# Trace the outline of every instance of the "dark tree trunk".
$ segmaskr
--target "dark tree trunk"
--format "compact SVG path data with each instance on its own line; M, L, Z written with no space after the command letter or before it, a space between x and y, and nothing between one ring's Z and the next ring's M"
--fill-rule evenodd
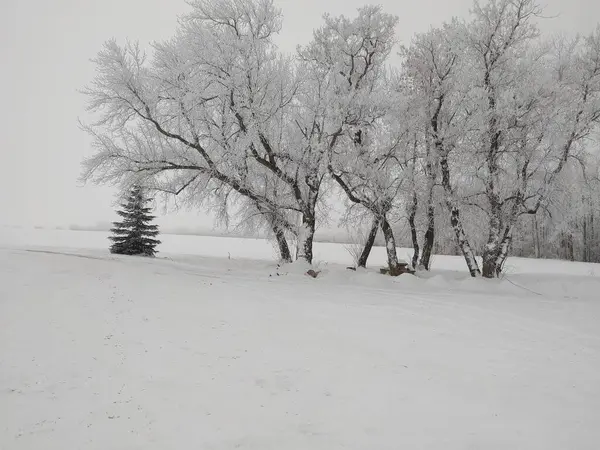
M507 258L512 240L512 226L510 225L505 227L501 236L499 236L499 240L494 247L486 246L483 256L482 276L486 278L496 278L500 276Z
M569 261L575 261L574 250L574 242L573 235L570 231L567 235L567 254Z
M292 257L290 249L284 232L281 228L274 224L272 227L275 236L279 251L280 260L283 262L288 263L292 262Z
M460 219L460 212L457 206L453 204L449 205L451 218L451 224L456 236L458 246L465 259L469 271L472 277L475 277L481 275L481 273L473 250L468 240Z
M411 236L414 253L412 259L412 268L415 269L420 255L420 249L418 239L418 235L416 225L416 215L418 207L418 202L417 193L413 192L412 204L411 205L409 211L408 221L410 226Z
M544 243L548 242L548 230L543 220L541 223L541 242ZM548 256L548 251L545 251L541 246L540 249L541 257L543 258Z
M488 240L483 253L482 274L484 278L496 278L501 270L498 266L498 262L502 251L501 246L501 240L508 236L501 237L502 221L502 208L498 192L497 182L499 171L498 161L502 135L502 131L498 124L499 122L496 111L497 105L496 96L489 69L486 68L484 80L484 86L487 92L488 108L488 133L489 141L487 145L486 167L487 173L485 183L485 190L490 209L488 228Z
M535 214L531 217L533 217L533 233L534 249L534 253L536 258L541 258L540 243L540 238L539 227L537 218L537 214Z
M587 226L588 218L587 214L584 214L583 220L582 222L583 230L582 228L583 238L583 261L585 262L589 262L589 242L587 230Z
M306 181L306 184L309 188L307 200L304 206L304 210L302 216L302 226L298 235L298 259L302 259L312 266L313 258L313 249L314 237L316 229L316 207L318 200L320 184L312 178L308 177Z
M286 238L284 229L278 219L276 214L265 207L259 202L256 202L257 209L265 218L265 219L272 229L278 248L280 261L287 263L292 262L292 255Z
M589 233L591 241L590 262L600 262L600 248L599 241L596 235L594 227L594 214L595 213L591 212L589 222Z
M427 229L424 238L423 248L421 258L419 265L422 269L429 271L431 264L431 258L435 241L435 207L433 201L433 193L431 190L429 201L428 199L427 218Z
M486 188L486 194L490 207L488 227L488 239L482 257L483 261L482 266L482 276L485 278L494 278L498 276L499 269L497 265L501 250L501 240L505 239L501 235L502 225L502 221L501 217L502 213L500 202L496 191L495 176L497 169L493 155L489 155L488 165L489 177Z
M513 239L512 226L506 228L502 241L500 243L498 254L496 261L496 277L500 277L504 268L504 265L508 257L511 244Z
M315 214L312 211L303 215L303 221L298 240L298 259L302 259L309 264L312 264L313 256L313 244L316 225Z
M497 267L496 263L498 258L499 252L499 248L488 249L487 246L483 253L482 258L482 276L485 278L495 278L497 273Z
M388 263L389 271L390 275L395 276L400 275L402 272L398 262L395 239L392 228L385 216L381 218L381 227L384 237L386 245L386 250L388 259Z
M369 257L376 238L378 229L380 225L380 218L374 218L370 232L366 241L362 252L359 258L358 263L358 267L366 268L367 261Z
M431 258L435 242L435 213L434 192L437 176L437 171L433 161L433 156L431 153L431 147L428 143L427 148L427 163L425 168L427 177L427 193L428 197L427 202L427 228L424 237L421 259L418 266L423 270L429 271L431 267Z
M501 274L502 266L508 255L508 250L510 242L510 237L506 237L497 243L496 241L492 247L489 243L486 246L482 256L483 263L482 264L482 276L485 278L496 278Z
M489 229L488 240L485 246L482 258L482 276L485 278L493 278L497 277L499 272L498 259L502 251L501 244L509 231L505 231L505 236L501 236L501 220L500 215L501 213L499 205L495 196L491 199L489 198L491 194L488 194L488 200L490 200L491 206L489 225Z
M431 258L433 251L435 231L433 225L428 227L424 236L424 243L423 250L419 267L425 270L429 271L431 267Z
M454 194L450 182L450 173L447 158L443 155L440 160L440 164L442 175L442 184L446 194L446 204L450 213L450 221L456 237L456 242L464 257L471 275L473 277L481 275L474 252L468 240L463 227L458 206L453 198Z

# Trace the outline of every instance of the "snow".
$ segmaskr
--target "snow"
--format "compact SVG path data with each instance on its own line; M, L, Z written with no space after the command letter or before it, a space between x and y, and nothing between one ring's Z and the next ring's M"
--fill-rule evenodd
M596 449L600 440L600 330L600 266L509 258L509 278L501 281L469 280L460 258L435 256L436 271L424 279L406 275L394 279L377 274L377 265L385 264L385 248L375 249L373 270L345 271L351 259L340 244L316 244L319 278L306 277L294 266L276 267L271 246L264 241L163 235L160 256L154 259L109 255L105 233L0 229L0 449L154 449L177 448L224 449L529 449Z

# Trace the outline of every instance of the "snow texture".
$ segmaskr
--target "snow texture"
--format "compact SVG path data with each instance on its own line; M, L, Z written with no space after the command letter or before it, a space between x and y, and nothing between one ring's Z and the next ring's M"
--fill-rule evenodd
M268 241L165 235L161 255L154 259L109 255L104 233L0 229L0 449L154 449L177 448L222 449L522 449L596 449L600 440L600 326L600 271L596 265L510 259L508 280L471 280L466 272L452 271L465 265L460 258L435 256L436 272L429 278L383 276L372 270L345 271L350 259L342 245L317 244L315 255L322 275L313 280L292 267L276 267ZM385 248L374 248L375 263L386 264Z

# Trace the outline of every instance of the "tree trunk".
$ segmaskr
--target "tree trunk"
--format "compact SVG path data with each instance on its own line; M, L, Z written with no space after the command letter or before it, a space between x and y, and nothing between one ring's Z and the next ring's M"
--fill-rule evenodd
M292 262L292 258L290 249L284 232L281 228L274 224L272 227L276 240L279 250L279 255L282 262L288 263Z
M583 243L583 262L590 262L592 239L590 239L588 228L589 218L591 214L588 209L583 215L582 225ZM586 199L581 199L584 201Z
M499 237L496 237L493 242L488 242L485 247L482 257L482 276L485 278L494 278L497 276L498 270L497 264L500 253L501 252L500 247Z
M396 276L401 274L397 255L395 238L393 232L392 228L389 223L385 216L381 218L381 227L384 237L386 245L386 249L388 260L389 273L393 276Z
M263 215L270 226L273 232L278 248L280 261L287 263L292 262L292 258L290 249L286 238L284 229L278 221L276 214L270 211L258 202L256 202L257 210Z
M541 242L545 245L548 241L548 235L547 228L543 220L541 223ZM548 256L548 252L543 250L547 246L543 246L545 247L540 246L540 253L542 258L544 258Z
M541 258L540 243L540 238L539 227L537 218L537 214L535 214L531 217L533 217L533 230L534 250L535 258Z
M468 240L460 219L460 212L457 206L453 204L449 205L451 217L451 224L456 236L458 246L462 253L468 267L471 276L475 277L482 275L478 265L475 254Z
M424 270L429 271L431 267L431 258L433 251L435 231L434 228L434 224L429 224L424 237L424 241L423 250L420 262L419 267Z
M498 272L497 261L500 254L500 243L503 238L501 235L502 222L501 217L501 208L495 186L495 181L493 177L495 169L495 165L492 161L488 161L489 179L486 189L486 193L490 206L488 230L488 240L485 246L482 258L482 276L485 278L496 278Z
M458 246L464 257L470 273L473 278L481 274L475 255L464 230L460 216L460 211L453 197L453 193L450 182L450 175L447 157L443 156L440 160L440 164L442 175L442 183L446 196L446 204L449 210L451 225L455 234Z
M490 247L486 246L482 256L483 261L482 266L482 276L485 278L494 278L498 277L499 269L497 265L500 253L500 249L499 245L494 247Z
M584 215L582 223L583 227L582 234L583 232L583 260L584 262L588 262L589 256L588 251L589 249L589 245L587 233L587 215Z
M413 196L412 203L409 209L409 213L408 220L410 228L411 234L412 243L414 251L412 259L412 268L416 269L420 253L420 249L418 239L418 235L415 222L418 205L417 193L413 191Z
M498 178L500 170L498 162L503 129L499 125L499 120L497 114L497 99L489 68L487 66L484 78L484 86L487 93L488 133L489 142L485 139L484 149L487 153L485 162L487 171L485 182L485 190L490 209L489 213L488 234L488 239L483 253L482 274L484 278L496 278L500 270L497 264L501 251L501 241L505 237L501 237L502 221L502 208L498 191Z
M589 234L591 239L590 262L600 262L600 250L599 241L596 235L594 227L594 215L593 210L590 214L589 225Z
M419 266L421 269L429 271L431 264L431 258L435 242L435 215L434 192L437 176L436 170L433 163L432 158L430 145L427 145L427 156L426 173L428 181L427 186L427 192L428 196L427 205L427 228L424 237L423 247Z
M575 261L574 250L574 242L573 235L570 231L568 234L567 232L567 242L566 240L567 246L567 256L569 261Z
M308 264L312 264L313 256L313 245L316 221L314 213L312 211L304 214L302 218L303 222L298 235L298 259L305 260Z
M380 218L374 218L370 232L366 241L362 252L358 260L358 267L366 268L367 261L369 257L376 238L378 229L380 225Z
M494 270L495 270L495 277L500 277L504 268L504 265L508 257L509 252L513 237L513 225L511 224L505 228L503 236L498 247Z
M484 251L483 258L483 277L488 278L495 278L500 277L506 260L508 256L513 237L513 231L518 218L516 210L513 210L508 222L501 226L496 233L496 223L501 222L498 217L495 221L493 217L490 220L490 237Z
M433 201L433 192L431 189L429 196L427 212L427 229L424 238L423 248L419 267L425 270L430 271L431 259L435 241L435 207Z
M308 193L308 197L303 209L302 222L298 236L298 259L302 259L312 266L313 259L313 244L316 227L316 208L319 192L319 184L314 179L309 177L306 183L309 189Z

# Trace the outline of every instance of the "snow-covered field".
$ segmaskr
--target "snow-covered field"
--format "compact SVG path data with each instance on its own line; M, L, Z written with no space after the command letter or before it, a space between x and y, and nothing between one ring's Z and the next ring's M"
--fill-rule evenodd
M393 280L375 273L385 259L383 249L376 249L372 271L352 272L344 269L351 261L342 245L317 243L316 256L323 274L315 280L295 269L278 269L272 261L273 250L266 241L165 235L158 259L110 256L105 233L8 229L0 227L0 449L254 449L258 450L405 449L600 449L600 266L553 261L509 260L509 277L503 281L468 280L460 258L436 256L436 272L426 280L406 275Z

